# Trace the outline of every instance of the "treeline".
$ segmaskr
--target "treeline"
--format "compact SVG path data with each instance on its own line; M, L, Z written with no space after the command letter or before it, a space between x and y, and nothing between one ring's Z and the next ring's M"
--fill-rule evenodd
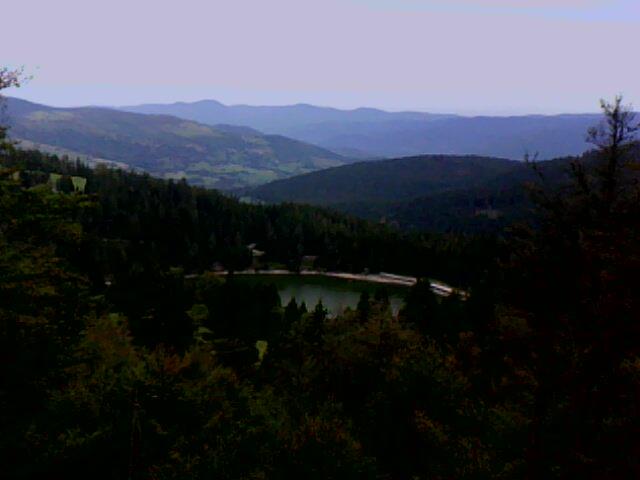
M282 265L293 270L299 270L303 256L316 257L314 268L354 272L383 271L438 278L460 286L468 286L482 277L491 266L497 247L497 240L491 236L483 237L404 234L386 226L359 220L334 211L292 204L261 206L245 204L214 191L190 186L183 181L175 182L156 179L148 175L102 167L91 169L79 162L71 162L32 151L16 151L2 161L5 167L19 171L23 186L34 186L47 181L47 173L62 175L57 181L61 191L74 192L72 177L87 179L82 191L92 203L77 214L88 239L82 262L93 262L94 282L101 282L107 277L125 273L138 265L143 270L182 267L188 273L201 272L220 265L229 270L239 270L249 267L252 263L250 244L265 252L264 262Z

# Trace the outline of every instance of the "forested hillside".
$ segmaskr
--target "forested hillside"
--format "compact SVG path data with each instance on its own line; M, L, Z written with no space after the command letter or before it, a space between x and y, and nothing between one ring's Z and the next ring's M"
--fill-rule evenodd
M94 243L84 254L91 258L96 253L92 248L100 248L99 256L104 259L97 281L122 269L128 271L131 267L130 257L142 262L146 269L151 267L163 269L178 265L190 273L201 272L218 265L227 269L240 270L252 265L250 243L266 253L263 261L283 265L294 270L298 269L303 256L314 256L316 268L354 272L383 270L421 276L427 274L437 278L442 272L448 281L465 285L483 269L479 266L473 274L467 264L474 252L473 241L464 238L418 235L409 235L329 210L293 204L262 206L241 203L215 191L189 186L185 181L175 182L156 179L148 175L104 167L90 168L79 162L70 162L33 151L15 151L3 160L4 167L11 169L25 187L52 187L62 192L75 192L77 179L81 179L83 193L94 202L81 216L83 227Z
M543 177L550 187L568 183L570 176L570 165L574 157L534 163L525 163L501 159L472 156L461 157L442 155L414 157L352 164L272 182L246 191L247 196L267 202L293 202L305 204L329 206L340 211L378 222L386 223L407 230L450 232L498 232L510 224L531 218L532 208L528 187ZM581 160L588 164L593 154L585 154Z
M10 135L15 139L28 141L26 147L34 147L51 152L85 157L90 162L111 162L145 171L160 177L177 179L185 178L192 184L225 189L243 187L346 163L347 159L324 149L276 135L264 135L252 129L228 126L214 127L165 115L143 115L102 108L55 108L10 98L7 107L7 118L11 127Z
M287 201L319 205L335 205L357 203L391 202L410 199L430 194L479 186L502 175L522 169L523 165L518 162L502 159L474 156L461 156L434 155L375 161L367 161L298 176L285 180L277 181L252 189L249 194L262 200L273 202Z

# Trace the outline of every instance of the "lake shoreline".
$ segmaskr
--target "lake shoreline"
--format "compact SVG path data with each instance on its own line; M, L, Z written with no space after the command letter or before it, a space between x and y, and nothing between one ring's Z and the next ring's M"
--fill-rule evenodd
M287 275L294 276L313 276L333 278L370 283L408 287L414 286L419 280L415 277L398 275L382 272L375 274L358 274L343 272L329 272L314 270L302 270L298 272L284 269L273 269L269 270L255 269L246 269L248 270L234 271L232 275L266 275L283 276ZM433 292L438 295L446 297L456 293L466 298L466 293L455 289L441 282L434 281L430 281L430 285ZM227 276L230 272L226 270L213 272L217 276Z

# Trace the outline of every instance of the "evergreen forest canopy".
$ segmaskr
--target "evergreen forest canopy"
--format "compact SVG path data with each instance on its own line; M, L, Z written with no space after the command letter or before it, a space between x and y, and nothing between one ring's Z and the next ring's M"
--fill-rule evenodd
M330 207L363 218L392 225L403 230L480 233L499 233L515 222L534 219L531 214L533 207L528 188L543 176L547 187L564 188L571 182L570 165L576 162L591 165L598 162L598 155L591 150L578 158L570 157L547 161L523 162L489 157L469 156L431 155L374 161L366 161L327 169L272 182L246 190L242 194L263 202L292 202Z
M607 123L590 133L600 152L595 166L572 162L568 188L532 191L538 217L534 228L523 225L502 240L459 236L409 235L321 209L291 205L248 206L210 191L109 168L93 169L34 151L17 151L3 139L0 163L0 428L0 454L6 478L369 478L407 479L562 478L632 478L638 476L640 364L639 301L635 286L640 265L638 159L632 145L637 124L619 100L605 107ZM257 243L273 261L295 266L301 255L314 253L318 267L356 271L366 268L444 277L470 290L469 299L435 297L424 280L410 290L400 314L393 318L383 289L363 295L357 307L333 318L319 305L281 304L276 290L268 285L247 285L232 275L224 279L209 272L217 261L233 271L249 263L247 243ZM20 80L5 69L0 72L0 90Z
M243 193L251 198L266 202L290 202L326 206L363 218L392 225L403 230L477 232L499 232L515 221L525 219L531 209L526 184L536 180L536 174L528 163L488 157L468 156L431 155L387 160L361 162L284 179L255 187ZM571 158L539 163L552 173L551 177L556 183L566 179L566 170Z

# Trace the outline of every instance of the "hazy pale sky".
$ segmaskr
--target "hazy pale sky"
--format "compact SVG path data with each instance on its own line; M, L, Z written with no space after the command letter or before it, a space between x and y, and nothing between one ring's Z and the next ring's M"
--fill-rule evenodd
M640 65L638 58L640 23L640 0L149 0L17 0L0 6L0 24L5 40L0 50L0 65L23 65L35 78L25 87L9 94L52 105L71 106L91 104L114 105L216 99L225 103L286 104L302 102L345 108L369 106L393 110L405 109L476 114L583 112L597 110L597 99L623 93L627 101L640 106Z

